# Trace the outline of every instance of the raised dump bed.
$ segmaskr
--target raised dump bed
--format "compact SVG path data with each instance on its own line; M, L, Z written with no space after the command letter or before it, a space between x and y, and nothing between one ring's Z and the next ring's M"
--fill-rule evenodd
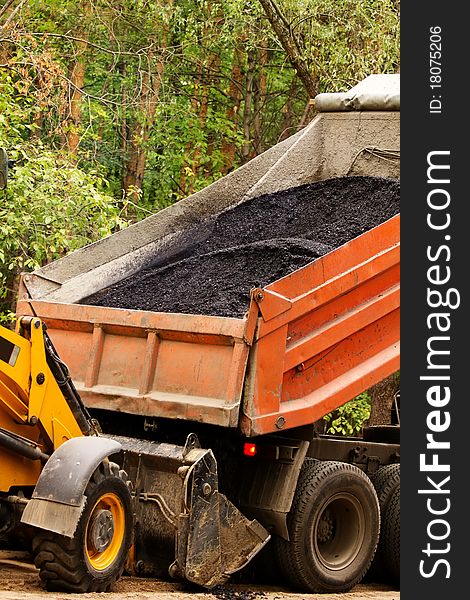
M83 399L89 407L153 417L187 420L240 429L246 437L308 425L399 368L399 244L398 183L399 113L398 76L372 76L345 94L321 94L316 100L318 114L308 127L205 189L131 227L22 277L17 313L41 316ZM316 201L304 201L299 212L290 213L299 222L283 236L269 236L270 221L262 219L273 199L299 197L298 190L310 190ZM336 200L335 212L322 212L324 219L309 227L309 219L331 186L374 182L374 192L366 185L356 201L355 226L351 227L349 194L339 195L345 211ZM239 231L227 227L225 245L217 246L214 225L256 206L257 223L252 216ZM251 279L244 273L255 257L272 257L273 267ZM213 282L215 273L226 278L212 287L193 275L202 272ZM393 189L395 203L383 210L380 200ZM333 216L339 229L327 237ZM228 251L235 263L220 260ZM366 219L379 206L375 221ZM285 270L276 270L283 259ZM152 284L156 293L146 293Z

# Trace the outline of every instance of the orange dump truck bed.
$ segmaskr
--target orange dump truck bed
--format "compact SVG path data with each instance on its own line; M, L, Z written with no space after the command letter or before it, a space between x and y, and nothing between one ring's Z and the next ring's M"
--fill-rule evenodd
M310 424L399 368L399 214L272 284L252 291L249 309L243 318L149 312L77 304L80 299L126 276L132 268L144 264L148 253L163 245L189 224L245 198L277 190L281 180L286 187L346 174L367 174L397 177L396 150L399 138L399 114L388 89L382 93L351 89L354 110L344 110L345 94L321 95L318 115L307 128L196 195L128 229L21 278L17 314L36 314L47 323L50 335L87 407L155 417L190 420L240 429L248 437ZM394 87L396 80L387 80Z

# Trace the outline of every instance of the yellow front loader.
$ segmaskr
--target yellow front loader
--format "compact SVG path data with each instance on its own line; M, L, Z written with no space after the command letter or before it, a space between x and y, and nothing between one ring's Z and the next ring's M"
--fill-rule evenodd
M71 591L106 590L122 573L132 539L133 514L130 489L124 472L106 457L121 446L116 442L99 436L97 425L91 418L76 391L65 366L57 355L40 319L24 317L18 320L15 332L2 327L0 333L0 530L6 535L20 528L29 540L42 577L53 587ZM22 521L36 526L21 527Z
M99 425L90 415L74 386L67 368L58 355L41 320L34 317L19 317L15 332L0 326L0 536L7 539L20 536L28 545L47 589L72 592L107 591L126 569L135 574L166 573L179 579L186 579L207 588L220 584L249 561L270 539L268 532L255 520L249 521L218 489L217 463L211 450L201 448L195 434L189 435L184 446L102 434Z

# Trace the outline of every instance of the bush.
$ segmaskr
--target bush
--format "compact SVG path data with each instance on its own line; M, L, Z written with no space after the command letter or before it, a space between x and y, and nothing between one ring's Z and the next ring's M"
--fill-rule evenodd
M120 209L116 200L99 189L105 183L95 174L85 173L58 153L47 149L38 143L17 144L14 148L7 148L10 158L16 158L16 165L10 170L7 190L0 191L0 321L9 320L16 300L16 292L19 274L23 271L31 271L78 248L110 234L126 225L126 221L120 216Z
M337 435L351 436L355 436L359 434L364 422L369 418L371 407L371 398L367 392L364 392L358 396L324 417L324 420L328 425L326 429L326 433Z
M38 108L34 97L23 90L22 82L5 71L0 72L0 146L5 148L14 166L9 171L8 187L0 192L0 321L7 322L11 319L16 299L18 276L23 271L31 271L80 247L108 235L128 224L121 216L118 202L106 193L107 183L96 171L85 172L76 165L71 157L38 138L34 121Z

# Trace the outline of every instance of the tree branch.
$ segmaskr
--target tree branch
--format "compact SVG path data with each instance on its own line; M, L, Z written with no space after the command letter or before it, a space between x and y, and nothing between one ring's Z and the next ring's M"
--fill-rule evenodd
M21 0L19 4L15 7L8 17L5 22L1 27L4 28L8 27L8 26L15 16L26 2L26 0ZM2 12L0 12L0 17L4 13L5 5L2 9ZM7 2L8 5L11 5L11 2Z
M298 41L280 8L274 0L259 0L269 21L288 57L291 64L305 88L310 98L313 99L318 93L318 78L311 74L306 62L302 57Z
M0 8L0 18L5 13L16 0L6 0L5 4Z

